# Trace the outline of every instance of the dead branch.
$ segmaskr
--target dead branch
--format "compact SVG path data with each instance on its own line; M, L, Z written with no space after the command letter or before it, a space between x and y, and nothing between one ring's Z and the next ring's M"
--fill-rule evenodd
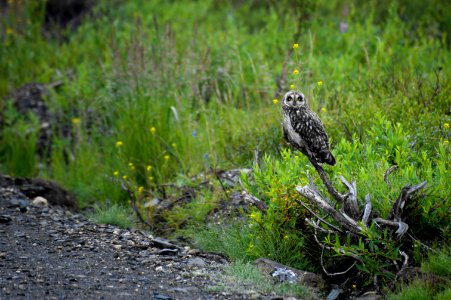
M398 169L398 166L396 165L394 165L392 166L384 172L383 179L391 189L392 187L392 186L389 180L388 181L388 176L392 173Z
M267 207L266 203L265 203L256 197L248 193L248 192L244 190L242 193L243 199L248 202L255 206L256 208L263 212L265 212L267 211Z
M337 234L338 232L336 231L325 229L319 226L320 220L316 221L318 222L316 223L312 220L308 218L305 218L305 220L309 225L318 230L324 233L329 234Z
M322 167L316 160L311 153L307 154L306 155L320 176L320 177L327 189L330 195L339 203L343 203L345 199L345 195L340 194L335 188L332 184L330 180ZM300 151L304 153L306 151Z
M358 234L362 230L360 226L353 220L345 214L341 213L336 210L325 201L320 195L316 194L314 190L309 186L305 186L303 187L297 186L296 189L299 194L327 213L331 215L338 223L349 231Z
M398 238L401 238L407 231L409 227L408 224L405 223L401 221L393 221L387 220L380 218L376 218L372 220L377 224L380 223L394 227L396 227L398 228L395 233L397 234Z
M339 232L342 232L342 230L326 221L317 214L301 201L296 199L295 201L306 209L312 214L320 221L324 223L329 226L329 227L334 229Z
M412 194L416 193L418 190L423 189L426 185L426 181L424 181L414 186L409 185L402 188L401 192L394 204L392 210L389 215L389 219L392 220L400 220L401 218L402 212L408 199L410 198Z
M401 268L396 275L396 279L397 278L404 272L408 265L409 256L404 252L402 251L400 251L401 257L402 255L404 257L404 261L402 266Z
M346 270L341 272L329 273L325 268L323 262L323 257L324 249L323 247L321 254L320 260L321 266L324 272L327 276L336 276L343 275L350 271L355 265L358 262L356 261Z
M126 182L121 180L121 185L122 189L126 191L128 193L130 200L130 204L132 208L136 214L140 222L141 222L146 225L153 230L154 228L155 227L146 221L144 219L141 215L137 207L136 206L136 197L129 187Z
M340 174L340 178L343 184L347 187L349 191L347 195L345 196L343 208L345 213L349 215L353 218L356 219L358 218L360 214L357 201L357 193L356 182L354 181L350 183L341 175Z
M362 222L367 226L368 226L369 218L371 214L372 210L372 206L369 193L365 197L365 202L366 202L362 218Z

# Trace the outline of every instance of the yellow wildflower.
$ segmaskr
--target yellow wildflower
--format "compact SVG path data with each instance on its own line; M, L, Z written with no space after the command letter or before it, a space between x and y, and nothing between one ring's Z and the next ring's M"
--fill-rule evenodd
M286 235L285 234L284 239L289 239L289 237L290 236Z
M126 180L127 178L127 176L125 175L121 177L123 178L121 179Z
M143 186L139 186L138 189L138 193L141 194L143 192L144 188Z
M148 165L146 168L147 171L151 171L152 167L151 165Z
M148 177L149 181L153 181L154 179L154 177L150 176Z
M356 289L357 286L354 284L352 286L353 289Z
M172 147L175 148L176 148L176 144L174 143L172 143Z
M165 155L164 158L166 161L170 159L170 156L169 155Z
M444 128L450 128L450 124L448 123L444 123Z
M294 75L298 75L299 73L299 72L296 68L293 72Z
M323 85L323 81L318 81L317 83L318 87L321 87Z
M278 102L278 99L274 99L271 101L275 104L278 104L279 100Z
M450 144L449 143L449 141L448 140L444 140L444 142L442 142L446 145Z
M117 177L119 176L119 172L118 171L114 171L113 174L116 178Z
M7 28L6 30L6 34L9 35L13 35L14 34L14 30L11 28Z
M155 134L156 130L156 128L154 127L152 127L149 129L152 134Z
M321 110L322 112L326 112L328 110L324 107L322 107Z
M294 84L291 84L290 87L291 90L294 90L296 88Z
M295 49L299 48L299 44L298 43L294 43L293 45L293 49Z
M129 163L128 164L129 168L132 170L136 169L135 168L134 164L131 162Z
M116 147L118 147L118 148L123 146L123 142L119 140L119 141L116 142Z
M80 123L81 121L81 119L77 117L76 118L72 118L72 120L71 120L73 125L76 125Z

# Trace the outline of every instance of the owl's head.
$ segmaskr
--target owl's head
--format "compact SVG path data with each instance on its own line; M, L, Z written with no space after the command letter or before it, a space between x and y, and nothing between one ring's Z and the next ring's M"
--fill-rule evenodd
M297 91L290 91L286 93L283 100L283 106L288 107L299 108L305 106L306 106L306 101L305 97L301 92Z

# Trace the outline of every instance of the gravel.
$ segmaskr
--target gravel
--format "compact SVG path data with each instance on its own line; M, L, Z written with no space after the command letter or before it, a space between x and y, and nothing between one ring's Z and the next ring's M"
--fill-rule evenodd
M0 299L246 299L250 297L246 294L223 292L215 287L223 285L221 277L228 262L221 256L202 252L188 247L180 247L162 239L154 238L147 233L135 229L125 230L109 225L98 225L91 222L81 215L58 206L48 207L34 206L29 199L18 198L18 194L3 186L0 190Z

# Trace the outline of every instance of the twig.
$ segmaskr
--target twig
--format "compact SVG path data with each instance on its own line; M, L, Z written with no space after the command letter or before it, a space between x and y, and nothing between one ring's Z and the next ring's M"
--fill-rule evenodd
M326 187L329 193L337 202L342 203L344 202L345 196L339 193L335 188L330 181L330 180L321 165L320 166L313 156L310 154L309 156L308 154L306 155L312 164L315 168ZM304 151L301 152L305 153Z
M326 221L318 215L306 205L301 201L296 199L295 201L299 204L301 205L317 218L322 222L339 232L343 232L342 230Z
M351 183L350 183L341 175L340 174L340 178L343 184L347 187L349 191L347 195L345 196L343 208L345 212L345 213L349 214L352 218L356 219L360 216L357 200L357 190L355 180Z
M398 228L395 233L398 235L398 238L401 238L407 231L409 227L408 224L405 223L401 221L393 221L387 220L380 218L376 218L372 220L377 223L381 223L387 225L395 227L399 227Z
M136 214L139 220L146 225L151 228L152 231L154 228L154 226L144 220L136 206L136 201L135 203L136 198L132 191L130 189L125 182L121 180L121 187L128 193L130 200L130 204L132 208Z
M323 248L321 254L320 260L321 266L324 272L327 276L334 276L343 275L350 271L355 265L357 263L356 261L346 270L341 272L329 273L325 268L323 263L323 259L324 247Z
M426 181L424 181L414 186L409 185L402 188L401 192L394 204L392 210L389 215L389 219L392 220L400 220L401 214L407 200L410 199L411 195L415 193L419 190L425 187L426 183Z
M391 166L389 169L388 168L385 172L383 176L383 179L387 184L391 189L392 187L392 186L389 180L388 181L388 176L392 173L398 169L398 166L396 165Z
M306 218L305 217L305 221L311 226L318 230L319 230L324 233L329 234L337 234L338 232L331 230L326 229L321 227L316 223L311 220L312 219ZM321 220L318 220L318 224L320 221Z
M396 275L396 278L398 278L405 270L407 268L409 257L405 252L401 251L400 252L401 256L405 257L404 258L404 261L401 268Z
M261 211L266 213L267 207L266 203L265 203L256 197L250 194L245 190L243 190L242 193L243 199L252 204Z

